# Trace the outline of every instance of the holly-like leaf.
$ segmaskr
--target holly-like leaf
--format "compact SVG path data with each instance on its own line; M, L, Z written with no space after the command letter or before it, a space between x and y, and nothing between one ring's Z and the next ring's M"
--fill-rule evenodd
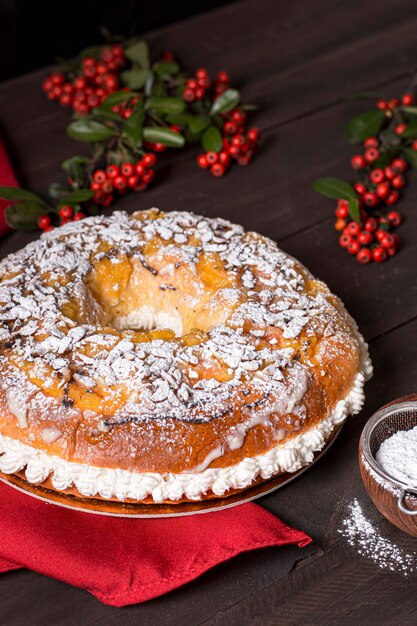
M150 97L146 102L145 107L149 110L153 110L157 113L161 115L168 114L179 114L184 112L186 106L185 101L179 98L171 97Z
M140 147L142 144L142 127L145 115L143 110L140 108L133 113L126 121L123 126L123 131L126 136L133 147Z
M50 208L47 202L40 197L35 194L31 192L17 187L7 186L0 186L0 198L7 200L15 201L19 202L26 201L43 207L43 212L45 212L45 207L49 209Z
M409 164L413 169L417 169L417 151L411 148L403 148L402 152L405 158Z
M353 199L357 200L359 198L351 185L342 180L334 178L322 178L317 180L313 184L313 189L319 193L329 198L336 199L344 199L346 200Z
M221 150L223 143L222 136L220 131L217 127L212 125L203 133L202 138L202 146L205 151L211 151L218 152Z
M61 196L60 201L61 206L67 204L72 205L77 204L81 202L85 202L89 200L93 197L94 193L92 190L86 189L80 189L72 192L68 194Z
M35 230L38 228L37 223L38 218L49 210L37 203L33 203L28 201L25 201L10 205L6 208L5 214L6 220L9 225L15 229L29 231Z
M348 206L349 214L351 218L353 221L361 223L361 221L359 203L358 199L357 199L350 197L348 200Z
M125 56L133 63L139 65L143 69L149 69L150 65L149 54L149 49L147 44L143 41L138 41L125 48Z
M81 119L71 123L67 128L67 133L70 138L83 142L92 142L101 141L109 138L118 135L117 130L113 129L98 121L87 119Z
M191 133L195 135L198 135L205 130L206 130L211 123L211 121L209 117L205 115L190 115L188 121L188 127Z
M235 108L239 104L240 100L240 94L238 90L232 89L227 89L217 97L214 101L210 110L210 115L214 116L214 115L227 112Z
M145 69L130 69L122 72L121 75L122 82L132 89L141 89L145 84L149 76L149 70Z
M163 127L153 127L143 127L143 139L148 142L153 143L160 143L169 147L180 148L184 146L185 140L182 134Z
M351 119L347 126L346 125L345 133L350 142L355 143L359 143L368 137L376 135L383 125L385 118L385 113L382 111L367 111Z
M158 77L162 79L177 74L179 70L179 66L176 62L160 61L153 64L153 70Z

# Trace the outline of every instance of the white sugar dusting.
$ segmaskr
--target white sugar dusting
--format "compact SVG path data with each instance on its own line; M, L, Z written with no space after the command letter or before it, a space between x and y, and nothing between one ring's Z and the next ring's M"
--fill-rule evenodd
M378 463L387 474L408 485L415 488L417 487L417 426L407 431L398 431L383 442L377 452L376 459Z
M359 554L366 557L376 564L379 568L401 573L406 576L417 571L417 552L408 552L382 535L379 530L365 515L359 502L356 498L347 506L347 516L343 519L342 526L338 532L345 537L349 545L355 548Z

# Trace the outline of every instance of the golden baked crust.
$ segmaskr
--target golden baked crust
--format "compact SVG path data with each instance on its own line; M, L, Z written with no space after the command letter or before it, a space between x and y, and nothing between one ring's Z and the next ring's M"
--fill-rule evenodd
M164 214L155 209L129 215L119 212L110 217L90 218L54 231L1 262L0 313L0 434L63 460L97 467L164 474L201 473L207 468L229 468L248 458L257 457L313 428L331 414L338 402L348 396L363 365L363 348L355 325L337 299L300 264L278 249L273 241L224 221L178 212Z

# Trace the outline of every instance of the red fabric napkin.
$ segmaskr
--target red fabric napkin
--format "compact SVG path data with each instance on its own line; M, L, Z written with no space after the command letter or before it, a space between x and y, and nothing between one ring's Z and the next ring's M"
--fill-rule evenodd
M40 501L22 493L5 484L0 484L0 573L23 567L87 590L104 603L118 607L141 602L160 596L196 578L208 569L243 552L263 547L293 544L304 547L312 541L306 534L288 526L258 505L251 503L217 512L175 518L153 519L129 519L101 516L66 509Z
M17 180L15 176L6 152L0 137L0 186L18 186ZM5 220L5 209L10 203L10 201L6 201L0 198L0 236L2 236L10 231L11 229Z

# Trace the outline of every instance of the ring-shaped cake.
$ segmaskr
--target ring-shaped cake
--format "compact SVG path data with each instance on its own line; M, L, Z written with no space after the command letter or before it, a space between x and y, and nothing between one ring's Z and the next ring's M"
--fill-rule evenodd
M10 474L24 472L27 481L69 494L129 502L179 502L227 495L284 472L294 472L308 463L349 413L359 412L363 402L363 384L372 372L366 345L339 299L300 264L278 248L272 240L221 219L213 219L184 212L163 213L153 209L132 214L117 212L109 217L93 217L56 229L0 262L0 471Z

